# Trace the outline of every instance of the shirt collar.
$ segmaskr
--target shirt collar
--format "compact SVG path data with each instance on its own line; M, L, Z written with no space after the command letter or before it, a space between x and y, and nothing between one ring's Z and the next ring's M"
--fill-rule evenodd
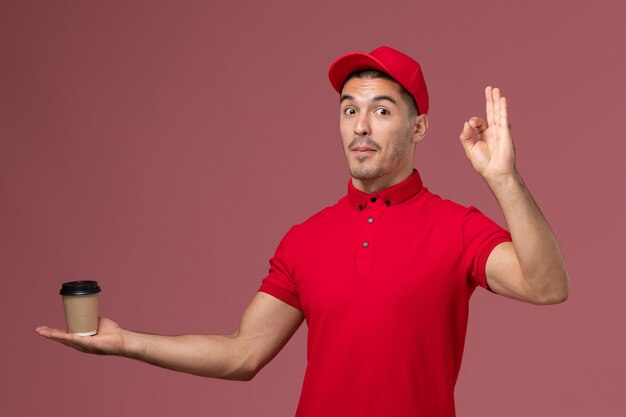
M415 168L412 174L406 180L373 194L366 193L357 189L350 180L348 184L348 196L351 204L355 209L360 210L364 209L369 202L376 201L375 199L380 199L388 206L395 205L407 200L417 194L423 187L422 181L418 172Z

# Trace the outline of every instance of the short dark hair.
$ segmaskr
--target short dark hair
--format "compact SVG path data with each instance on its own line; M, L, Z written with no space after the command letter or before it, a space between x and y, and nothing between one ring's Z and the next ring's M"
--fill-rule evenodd
M395 83L400 87L400 91L403 98L409 107L409 115L420 115L416 102L413 96L407 91L394 79L389 75L383 72L377 70L371 69L365 69L352 72L346 79L345 83L349 80L353 78L383 79L389 80Z

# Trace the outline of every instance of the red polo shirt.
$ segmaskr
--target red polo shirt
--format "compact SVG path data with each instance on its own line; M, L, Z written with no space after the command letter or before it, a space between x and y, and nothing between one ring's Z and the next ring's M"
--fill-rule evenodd
M270 271L259 289L303 311L308 325L307 367L296 417L429 416L450 417L455 415L453 393L462 358L468 315L469 298L477 285L486 287L485 265L490 252L499 243L511 240L510 234L472 207L466 208L431 193L423 186L419 173L415 171L407 180L374 194L363 193L349 183L347 196L298 225L291 228L279 245L270 263Z

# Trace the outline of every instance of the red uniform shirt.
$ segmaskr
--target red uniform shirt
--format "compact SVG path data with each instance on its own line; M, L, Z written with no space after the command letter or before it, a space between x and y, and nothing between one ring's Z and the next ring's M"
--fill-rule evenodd
M424 187L418 173L414 171L407 180L372 195L361 192L349 183L347 196L293 228L285 235L271 261L269 274L263 281L260 290L302 310L308 326L307 354L308 362L296 417L429 416L454 417L454 387L461 363L467 324L469 299L477 284L486 287L485 265L490 252L499 243L511 240L510 234L472 207L466 208L431 193Z

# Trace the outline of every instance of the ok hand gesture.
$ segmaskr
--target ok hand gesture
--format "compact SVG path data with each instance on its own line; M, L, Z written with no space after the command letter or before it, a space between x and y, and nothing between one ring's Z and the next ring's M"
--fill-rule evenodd
M492 180L515 173L515 153L508 118L506 98L501 96L499 89L488 86L485 90L486 104L486 113L487 121L478 117L473 117L466 121L460 135L460 139L467 156L478 173L487 180Z

